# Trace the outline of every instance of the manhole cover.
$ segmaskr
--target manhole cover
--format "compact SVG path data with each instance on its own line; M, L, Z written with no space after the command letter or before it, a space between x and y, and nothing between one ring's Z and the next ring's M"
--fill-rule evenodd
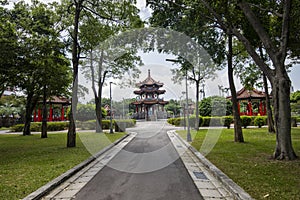
M204 173L202 172L193 172L197 179L201 179L208 180L208 179Z

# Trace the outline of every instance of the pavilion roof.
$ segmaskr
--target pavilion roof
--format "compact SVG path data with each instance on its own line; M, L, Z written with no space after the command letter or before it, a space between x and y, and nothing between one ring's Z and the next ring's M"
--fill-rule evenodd
M60 104L71 104L71 100L65 97L51 96L47 101L47 103Z
M237 98L238 100L245 99L265 99L266 95L266 93L262 91L260 91L255 89L249 90L245 88L243 88L237 92ZM231 97L232 96L228 97L231 98Z
M162 87L164 84L158 81L156 81L151 77L150 70L148 70L148 77L143 81L136 84L138 86L136 87L141 87L145 85L148 86L155 85L155 84L160 87Z

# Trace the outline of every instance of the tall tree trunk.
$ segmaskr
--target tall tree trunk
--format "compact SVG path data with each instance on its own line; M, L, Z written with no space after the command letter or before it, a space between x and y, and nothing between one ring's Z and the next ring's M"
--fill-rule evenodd
M198 131L199 129L199 94L200 90L199 89L200 81L197 81L195 82L196 86L196 114L195 112L196 116L195 125L195 130Z
M265 74L263 72L263 78L264 88L266 95L266 105L267 115L268 131L270 133L275 133L274 122L273 117L273 113L271 108L271 104L269 95L267 79Z
M24 126L23 133L24 136L29 135L31 135L30 127L32 119L32 113L37 102L37 99L34 98L34 93L29 91L26 99L25 116Z
M273 112L272 112L270 100L268 88L268 84L266 75L263 71L263 82L264 88L266 95L266 103L267 115L268 131L270 133L275 133L274 123L273 116ZM263 53L263 48L261 44L259 47L260 57L264 60L266 60Z
M278 69L280 67L277 67L276 76L274 80L272 85L273 91L273 96L275 120L276 134L276 146L274 154L274 158L280 160L293 160L297 158L297 157L292 146L291 135L291 117L290 98L289 100L290 93L290 89L291 83L286 71L284 72Z
M102 108L101 103L102 105L101 97L100 99L99 97L95 99L96 107L96 116L97 120L96 127L96 131L97 133L101 133L103 132L102 127Z
M77 105L78 99L77 95L78 87L78 70L80 55L80 53L78 41L78 37L79 21L80 15L82 8L82 0L78 0L80 1L74 1L75 7L74 26L72 38L73 38L72 53L73 76L73 83L72 98L72 102L69 119L69 127L67 137L67 147L75 147L76 145L76 125L75 127Z
M234 141L237 142L244 142L244 140L241 125L241 121L239 112L238 108L238 104L236 92L233 75L233 66L232 60L233 56L232 45L232 34L231 31L228 35L228 72L229 84L231 92L232 98L231 98L233 110L234 122Z
M43 116L42 121L42 127L41 138L47 138L47 107L46 102L47 98L46 91L46 86L44 86L43 89L43 105L42 109L43 111L42 118Z

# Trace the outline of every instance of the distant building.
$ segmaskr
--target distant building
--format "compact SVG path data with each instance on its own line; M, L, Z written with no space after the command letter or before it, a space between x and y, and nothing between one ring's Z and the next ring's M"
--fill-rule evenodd
M167 118L167 113L164 109L164 106L170 102L166 101L163 101L165 100L159 96L162 95L167 91L163 90L159 90L164 84L158 81L156 81L151 77L150 70L148 70L148 76L144 81L140 82L136 85L139 89L134 91L134 94L138 95L135 102L132 102L133 105L135 105L135 113L133 114L133 118L138 119L154 120Z

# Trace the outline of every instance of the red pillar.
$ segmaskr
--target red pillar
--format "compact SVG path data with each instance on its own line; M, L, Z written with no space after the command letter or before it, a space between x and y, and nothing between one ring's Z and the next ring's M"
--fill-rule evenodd
M62 121L66 120L64 118L64 108L62 104L61 113L61 121Z
M53 121L53 111L52 104L50 104L50 110L49 117L49 121Z
M38 120L36 121L41 122L42 120L42 112L40 108L38 110Z
M262 101L260 101L259 110L260 117L261 116L263 116L264 115L263 110L263 105Z
M252 116L253 115L252 104L250 100L248 103L249 114L247 115Z

